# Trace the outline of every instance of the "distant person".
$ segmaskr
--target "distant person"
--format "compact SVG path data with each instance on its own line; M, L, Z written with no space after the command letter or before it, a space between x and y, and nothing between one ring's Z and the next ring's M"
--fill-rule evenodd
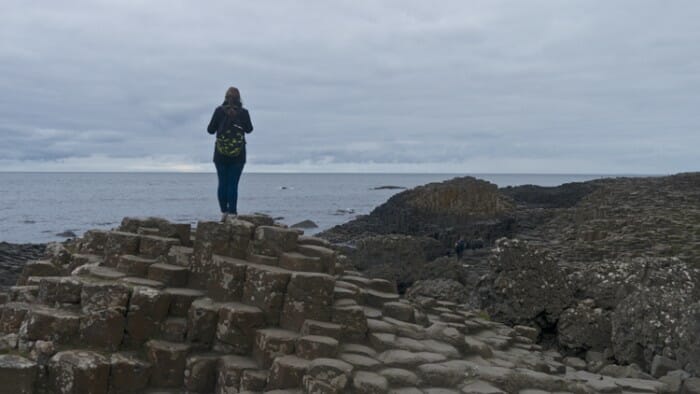
M253 128L249 113L242 105L239 89L231 86L226 92L224 103L216 108L207 129L209 134L217 134L213 159L216 167L218 178L218 198L223 222L228 215L237 215L238 184L246 161L245 134L253 132Z
M461 237L455 242L454 249L456 255L457 255L458 259L461 259L463 255L464 251L466 247L466 242L463 237Z

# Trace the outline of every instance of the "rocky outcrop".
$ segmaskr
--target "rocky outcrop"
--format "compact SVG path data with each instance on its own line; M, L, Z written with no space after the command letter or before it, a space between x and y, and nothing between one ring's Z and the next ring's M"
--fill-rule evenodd
M372 276L377 276L396 281L401 292L418 280L440 277L437 271L448 272L440 262L426 268L426 264L441 256L449 255L456 240L463 237L475 248L487 247L496 239L512 232L513 214L515 206L510 198L499 193L497 185L471 177L462 177L439 183L433 183L396 194L369 214L321 233L320 237L345 245L344 251L354 266ZM461 282L476 282L476 278L462 279ZM479 261L476 256L471 260Z
M302 237L294 230L240 220L198 223L195 231L169 226L160 221L129 219L129 225L112 231L93 232L66 246L53 270L24 272L24 284L12 287L6 297L0 300L0 392L25 393L144 393L167 392L210 393L266 392L273 393L484 393L553 391L584 392L668 392L669 385L648 376L615 377L596 374L584 363L565 363L563 357L534 343L538 331L528 327L510 327L487 319L485 313L463 304L438 300L425 294L410 301L400 297L393 282L342 269L336 254L316 238ZM669 363L656 363L662 377L690 388L693 380L668 369ZM83 262L68 274L61 269Z
M530 324L535 321L543 330L554 327L562 312L572 303L574 290L561 267L545 253L518 240L501 239L497 242L490 264L492 271L479 283L477 291L481 303L495 319L512 324Z
M509 228L514 205L510 199L499 192L497 185L471 177L462 177L443 182L424 185L394 195L385 203L374 209L369 215L361 216L351 222L335 227L320 234L324 238L337 243L353 241L369 235L396 234L431 237L443 243L444 247L449 247L461 236L471 239L480 238L491 241L501 237Z
M694 320L687 306L700 302L697 292L700 251L700 172L669 176L606 179L547 187L530 185L497 189L466 177L414 189L398 194L367 216L321 234L335 240L356 242L369 234L376 237L399 234L407 236L426 236L439 241L447 254L456 234L483 241L485 248L467 252L460 260L444 256L418 264L402 264L402 258L351 260L357 268L395 280L416 300L431 291L447 300L463 300L486 309L494 319L511 324L529 324L541 330L541 337L570 355L582 356L589 352L604 354L606 359L635 364L649 372L655 357L667 357L690 371L697 365L688 349L697 346L697 336L693 334ZM494 247L494 241L502 236L510 239L506 248ZM470 198L454 190L474 190ZM653 317L658 323L646 324L646 317Z

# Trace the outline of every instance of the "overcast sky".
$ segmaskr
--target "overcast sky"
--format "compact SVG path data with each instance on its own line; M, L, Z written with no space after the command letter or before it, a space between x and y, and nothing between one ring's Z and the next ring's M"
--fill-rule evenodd
M585 0L383 1L51 1L1 0L0 5L0 171L27 170L212 171L213 138L205 130L214 108L221 103L227 86L238 86L256 129L248 138L248 171L361 171L495 173L665 173L700 170L700 1Z

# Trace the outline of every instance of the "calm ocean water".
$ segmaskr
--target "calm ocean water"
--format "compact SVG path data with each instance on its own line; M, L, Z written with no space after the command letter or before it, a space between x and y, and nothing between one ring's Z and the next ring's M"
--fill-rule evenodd
M117 226L124 216L160 216L172 221L195 223L199 220L218 220L220 216L215 196L216 175L212 173L0 173L0 241L20 243L56 241L66 239L56 234L69 230L80 236L84 231L94 228L108 229ZM388 185L411 187L461 176L457 174L288 174L244 173L240 184L239 212L245 213L260 212L283 218L279 221L290 225L306 219L312 220L319 225L319 229L307 230L308 235L348 221L360 214L366 214L400 190L371 190L376 187ZM568 182L588 180L603 177L602 175L470 174L502 186L528 184L552 186Z

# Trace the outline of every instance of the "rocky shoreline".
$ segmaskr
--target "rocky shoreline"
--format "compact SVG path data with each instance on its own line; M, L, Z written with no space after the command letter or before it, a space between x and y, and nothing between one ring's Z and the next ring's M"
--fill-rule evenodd
M696 311L700 302L700 173L686 173L671 176L605 179L551 187L525 186L501 188L482 180L466 177L423 186L397 194L368 215L318 235L337 243L357 268L370 275L397 281L408 297L416 301L426 297L456 300L486 311L493 319L510 325L521 324L538 328L538 342L572 356L601 358L604 362L635 365L648 373L659 360L683 367L690 373L700 373L700 325ZM467 251L461 260L450 254L452 245L460 236L485 247Z
M561 354L536 343L541 334L535 326L508 325L492 320L487 312L462 303L441 300L423 295L410 299L399 296L394 282L354 272L347 258L329 248L329 242L274 223L271 217L243 215L225 222L198 222L196 229L155 218L125 218L119 228L110 231L90 230L81 238L48 247L44 258L25 265L17 284L0 296L0 392L53 394L164 393L370 394L641 393L698 393L700 381L670 360L655 358L649 374L636 365L618 365L591 351L583 358ZM552 264L538 264L540 256L518 242L500 241L494 263L507 270L510 262L532 251L532 266L556 269ZM552 296L552 312L562 308ZM524 317L537 311L518 309ZM515 292L508 300L517 300L521 295ZM553 292L561 283L550 285Z
M500 189L486 181L465 177L400 192L366 216L311 237L262 215L243 215L225 222L199 222L196 228L155 218L127 218L113 231L92 230L77 239L49 246L0 244L9 274L20 276L0 297L0 380L12 382L14 392L75 393L75 384L91 386L92 392L172 392L377 393L529 393L552 392L593 393L700 393L700 172L663 177L606 179L551 187L527 186ZM453 242L463 236L468 248L460 258L450 253Z

